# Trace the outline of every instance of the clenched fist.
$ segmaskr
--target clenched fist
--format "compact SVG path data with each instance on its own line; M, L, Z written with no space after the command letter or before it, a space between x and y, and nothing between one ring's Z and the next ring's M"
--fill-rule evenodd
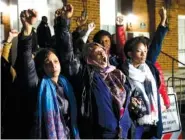
M74 8L71 4L68 4L61 9L57 9L55 12L55 18L60 16L64 18L68 18L68 19L72 17Z
M30 9L22 11L20 15L21 21L23 25L28 25L26 24L31 25L32 25L36 23L38 14L36 13L38 12L33 9Z

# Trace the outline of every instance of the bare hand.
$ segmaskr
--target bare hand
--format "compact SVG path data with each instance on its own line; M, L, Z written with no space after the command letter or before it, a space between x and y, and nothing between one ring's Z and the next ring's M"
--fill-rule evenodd
M17 30L13 29L9 32L9 36L8 37L7 42L11 42L13 39L14 38L18 36L19 32Z
M20 15L21 21L24 27L25 26L31 26L36 23L37 19L38 16L37 11L36 11L33 9L30 9L22 11Z
M116 20L116 24L119 25L124 25L125 20L125 16L124 15L120 15L118 16L117 16Z
M58 16L69 19L70 18L71 18L73 14L74 8L71 4L68 4L61 9L57 9L55 12L55 17L60 17Z
M88 20L88 16L83 17L85 16L80 16L82 17L78 17L76 21L78 27L80 27L86 24L87 20Z
M159 14L161 18L161 20L166 20L167 18L167 10L163 7L159 10Z
M9 37L12 37L13 38L18 36L19 32L17 30L13 29L9 32Z
M95 28L96 27L94 22L92 22L88 24L88 29L91 33Z

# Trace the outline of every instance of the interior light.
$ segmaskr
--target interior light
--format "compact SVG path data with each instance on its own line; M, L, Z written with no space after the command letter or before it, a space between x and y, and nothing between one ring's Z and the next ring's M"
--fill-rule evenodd
M127 15L127 19L126 17L128 23L133 23L131 24L136 23L137 19L137 16L133 14L131 14L131 13Z
M7 11L7 6L4 2L0 1L0 12L3 12Z

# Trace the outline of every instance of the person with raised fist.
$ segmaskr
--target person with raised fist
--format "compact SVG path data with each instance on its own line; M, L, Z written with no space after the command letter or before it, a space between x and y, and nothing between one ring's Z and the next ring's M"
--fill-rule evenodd
M48 139L62 139L79 138L77 125L76 120L76 103L75 98L72 87L66 78L60 74L62 68L60 64L59 60L54 50L45 48L38 51L33 60L32 55L32 28L33 24L37 21L37 13L34 9L29 9L21 12L20 16L23 27L18 39L18 53L16 62L15 66L17 73L16 86L19 92L19 104L18 108L19 113L18 118L19 130L20 132L17 138L25 138ZM69 13L66 17L70 16Z
M13 99L12 95L16 95L14 93L13 86L14 80L15 82L16 74L15 69L14 69L9 61L9 56L12 45L12 40L16 37L18 36L19 32L16 32L18 31L14 29L10 30L7 40L1 48L1 86L1 123L2 121L1 128L1 138L10 138L8 137L12 134L10 130L10 129L12 125L11 112L12 114L12 108L11 104Z
M56 48L61 63L63 67L62 71L64 75L68 78L73 86L75 93L77 101L78 119L78 126L79 130L80 138L93 139L106 139L127 138L128 133L131 123L129 116L128 108L129 94L126 87L124 83L126 78L122 72L113 66L109 64L109 57L107 54L107 49L100 44L96 42L88 43L83 46L82 51L82 57L77 54L74 50L72 36L69 30L70 19L72 15L71 12L74 10L66 10L66 13L64 12L57 11L57 15L55 21ZM93 23L91 27L93 27Z

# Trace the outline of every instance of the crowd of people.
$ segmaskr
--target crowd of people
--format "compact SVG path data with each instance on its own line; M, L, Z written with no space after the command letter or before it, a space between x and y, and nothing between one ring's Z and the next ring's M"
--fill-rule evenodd
M37 21L38 12L33 9L23 10L20 15L20 19L22 23L22 29L20 33L15 30L10 30L8 38L1 49L1 58L2 108L1 113L2 115L1 138L14 138L55 139L154 139L159 139L162 135L162 118L161 113L169 108L170 104L165 85L163 73L157 60L162 46L162 42L168 30L166 9L162 7L159 12L161 20L152 40L142 36L134 37L126 41L126 34L123 20L123 16L118 16L116 20L116 40L108 31L102 30L98 31L93 37L93 41L89 41L88 37L95 28L95 22L87 23L87 17L80 17L77 21L78 28L72 33L70 31L70 23L74 12L74 8L71 4L67 4L61 9L56 10L55 14L54 25L55 34L52 38L48 25L46 16L43 16L36 33L33 29L33 26ZM13 37L18 37L17 52L17 58L13 67L8 59L12 43ZM87 29L83 27L87 25ZM39 49L37 46L38 41Z

